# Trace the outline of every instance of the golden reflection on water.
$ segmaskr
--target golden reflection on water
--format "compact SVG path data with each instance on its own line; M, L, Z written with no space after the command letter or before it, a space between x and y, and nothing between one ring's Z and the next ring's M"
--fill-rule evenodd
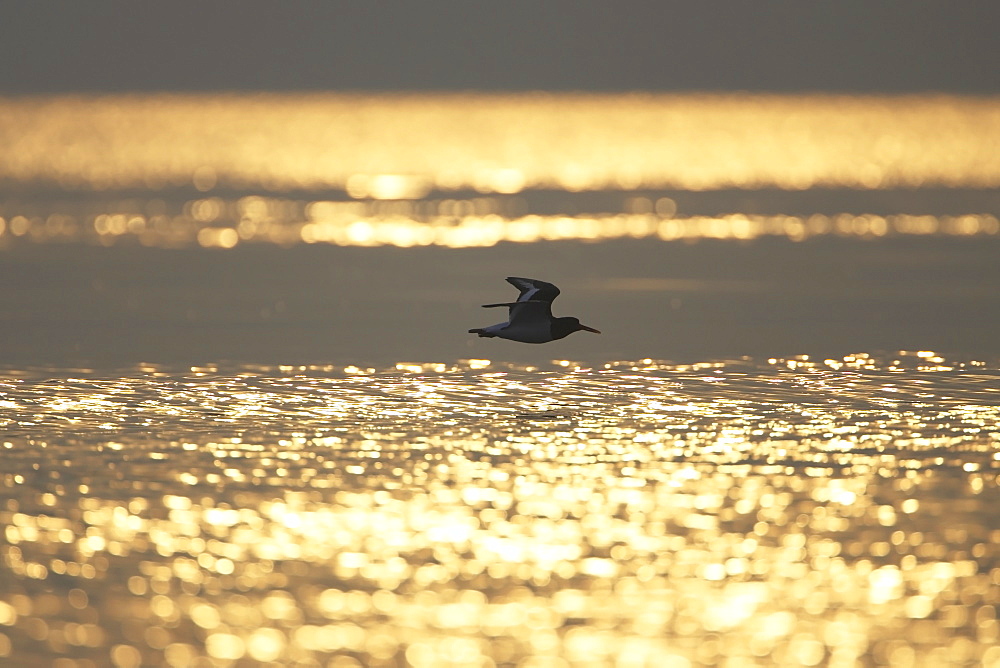
M455 363L400 363L389 369L314 367L202 367L181 371L148 365L111 375L88 370L8 369L0 376L3 468L0 478L0 657L19 666L230 666L252 662L307 666L713 666L1000 665L1000 524L996 512L1000 463L1000 372L994 362L950 359L931 351L814 360L804 357L678 365L646 360L589 366L565 360L537 369L472 360Z
M487 247L500 243L569 239L594 241L626 238L743 240L778 235L798 241L823 234L872 238L897 235L997 235L1000 229L995 208L971 209L954 195L943 216L920 215L920 209L893 199L886 216L855 209L846 193L840 209L784 215L751 215L752 207L710 217L681 210L667 192L727 189L795 191L822 188L862 191L947 188L986 189L1000 187L1000 101L993 98L934 96L893 97L724 95L153 95L88 97L0 98L0 190L0 248L26 243L140 244L157 247L231 248L240 244ZM558 201L572 203L574 194L619 193L619 200L608 207L557 212L532 210L525 198L543 192L559 193Z
M0 180L25 183L42 182L83 189L160 188L191 184L204 192L219 186L272 190L337 188L363 198L418 198L432 190L472 189L485 193L512 193L529 188L552 188L571 192L597 189L771 187L799 189L821 186L864 188L940 186L995 187L1000 183L1000 102L996 98L923 95L890 97L813 95L460 95L232 95L157 95L0 98L0 145L5 147Z
M200 198L172 205L162 200L128 200L103 203L110 212L94 213L79 211L83 204L65 204L60 211L27 215L15 206L0 204L0 248L17 244L79 243L109 246L129 243L153 247L180 248L189 247L232 248L240 244L330 244L340 246L396 246L490 247L503 242L522 243L563 240L604 241L618 239L694 240L701 239L750 240L765 237L781 237L800 241L822 235L871 239L912 235L993 236L1000 234L1000 219L989 213L942 216L902 214L868 214L754 215L739 213L717 216L676 217L676 203L669 197L625 196L620 211L605 214L519 215L512 213L525 205L517 200L487 197L431 199L416 202L311 201L249 196L236 199Z

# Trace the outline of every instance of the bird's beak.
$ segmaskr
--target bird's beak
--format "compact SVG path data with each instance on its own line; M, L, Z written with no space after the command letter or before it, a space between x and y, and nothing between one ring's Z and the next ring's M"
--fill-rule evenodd
M579 326L580 330L586 331L598 334L602 333L597 329L586 326L587 325L580 324Z

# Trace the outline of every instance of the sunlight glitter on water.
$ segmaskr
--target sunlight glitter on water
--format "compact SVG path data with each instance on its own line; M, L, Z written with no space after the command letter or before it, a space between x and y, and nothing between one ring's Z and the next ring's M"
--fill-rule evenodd
M510 211L521 207L517 201L492 198L450 199L395 203L293 200L252 196L231 200L215 197L187 201L171 206L162 200L105 202L103 213L79 211L85 205L62 202L62 209L0 204L0 249L21 244L81 244L107 246L135 244L167 248L232 248L240 244L289 246L303 244L373 247L443 246L452 248L489 247L503 242L524 243L565 240L604 241L617 239L686 240L750 240L765 237L781 237L797 241L826 236L872 239L903 236L994 236L1000 234L1000 221L992 212L942 216L902 214L875 215L871 214L753 215L738 213L716 216L674 216L676 205L668 198L624 197L621 212L598 215L511 215Z
M285 191L295 189L346 189L358 197L390 198L419 197L431 190L469 189L485 193L510 193L535 187L571 191L676 187L690 189L779 187L792 190L819 187L872 188L946 186L996 187L1000 182L1000 104L995 98L922 95L893 97L812 95L380 95L281 95L152 95L85 97L0 98L0 144L12 148L0 166L0 180L18 183L52 183L69 190L150 189L191 185L206 191L219 186Z
M995 361L954 360L930 351L817 360L803 357L674 364L648 360L589 365L564 360L534 370L482 360L448 363L402 363L383 369L316 367L205 367L181 371L150 365L113 374L82 370L8 369L1 375L4 472L0 475L0 655L23 666L50 666L55 657L115 665L222 666L247 661L343 666L728 665L996 665L1000 525L995 514L1000 466L1000 372Z
M881 97L806 95L316 95L155 95L91 97L0 98L0 144L8 149L0 166L0 249L24 243L140 244L155 247L232 248L240 244L487 247L506 241L645 239L751 239L780 236L797 240L826 235L872 238L899 235L997 235L1000 231L995 202L983 209L952 193L947 211L926 212L913 205L912 193L925 188L986 190L1000 186L1000 104L993 98L934 96ZM896 190L906 194L901 208L884 211L856 209L846 195L835 210L771 212L779 215L754 215L754 206L704 213L681 210L665 191L769 190L798 193L818 188L857 193ZM524 201L545 192L559 193L561 200L600 192L620 195L609 207L560 212L532 210Z

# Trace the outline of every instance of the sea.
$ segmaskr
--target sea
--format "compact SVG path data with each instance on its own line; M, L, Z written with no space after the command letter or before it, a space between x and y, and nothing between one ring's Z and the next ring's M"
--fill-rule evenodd
M710 94L241 94L0 97L0 665L19 668L466 667L488 668L995 667L1000 662L1000 97ZM504 317L479 305L514 299L508 275L551 281L563 290L552 309L600 329L539 346L467 334Z

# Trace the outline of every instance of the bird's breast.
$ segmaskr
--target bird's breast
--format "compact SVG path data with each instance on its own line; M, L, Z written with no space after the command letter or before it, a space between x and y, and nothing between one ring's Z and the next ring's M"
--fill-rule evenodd
M520 324L510 325L504 328L498 334L500 337L524 343L545 343L553 340L550 323L546 322L540 323L532 323L528 326Z

